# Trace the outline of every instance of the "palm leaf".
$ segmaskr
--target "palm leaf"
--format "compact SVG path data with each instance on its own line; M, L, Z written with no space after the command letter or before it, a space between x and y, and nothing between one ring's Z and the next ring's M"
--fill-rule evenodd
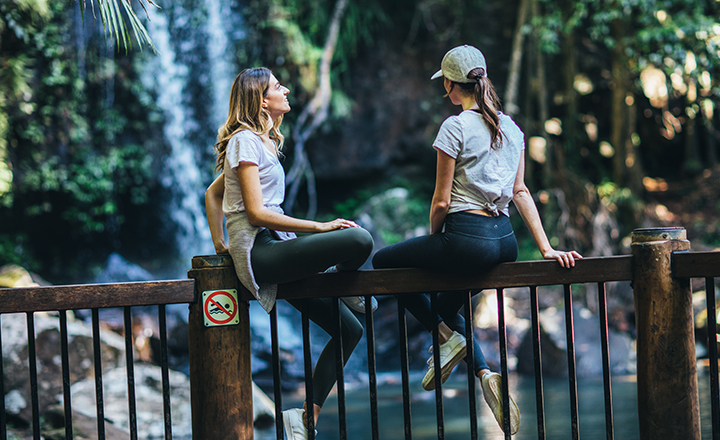
M155 53L157 51L148 32L136 14L132 7L131 0L98 0L97 5L105 34L107 39L109 33L110 42L117 42L118 48L123 47L127 53L132 47L132 42L130 34L131 28L136 41L142 51L143 45L149 45ZM160 9L158 5L151 0L138 0L148 19L150 20L147 8L146 3ZM80 3L82 19L84 23L84 10L86 6L85 0L78 0ZM90 0L90 7L95 18L95 4L94 0ZM126 20L130 22L130 26L126 25Z

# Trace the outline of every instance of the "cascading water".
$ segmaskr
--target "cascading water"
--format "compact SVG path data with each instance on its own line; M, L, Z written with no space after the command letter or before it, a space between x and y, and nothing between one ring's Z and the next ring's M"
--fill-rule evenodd
M159 54L149 56L142 67L142 80L145 87L157 95L156 105L161 108L165 118L163 130L170 152L165 161L160 181L167 190L169 197L167 217L177 225L176 241L178 252L176 276L183 276L193 255L214 252L204 214L204 191L211 180L214 162L212 150L218 127L225 121L230 87L236 71L232 63L234 50L229 38L240 38L244 37L242 17L231 10L227 3L216 0L188 0L184 1L161 2L162 10L153 13L146 25Z

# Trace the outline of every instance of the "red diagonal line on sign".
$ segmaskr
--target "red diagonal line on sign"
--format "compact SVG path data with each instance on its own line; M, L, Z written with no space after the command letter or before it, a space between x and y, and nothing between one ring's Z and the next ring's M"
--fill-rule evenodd
M229 316L231 316L230 312L229 312L223 307L212 299L209 299L210 302L219 308Z

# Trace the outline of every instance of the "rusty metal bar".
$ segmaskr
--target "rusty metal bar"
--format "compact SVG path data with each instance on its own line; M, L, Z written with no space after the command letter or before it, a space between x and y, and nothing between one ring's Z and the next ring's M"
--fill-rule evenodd
M342 317L339 308L339 298L332 298L333 308L333 312L335 315L336 333L335 337L336 371L336 381L338 409L339 429L340 440L347 440L347 426L346 409L344 379L344 356L342 344Z
M307 428L309 440L315 440L313 392L313 386L312 373L313 371L312 364L310 338L309 321L309 306L307 301L303 301L302 310L302 324L303 342L304 364L305 377L306 399Z
M716 307L714 278L709 277L705 279L706 294L707 320L706 326L708 334L708 347L710 375L710 392L711 408L712 436L713 440L720 440L720 396L718 372L717 329L717 312Z
M501 364L503 409L503 423L504 439L511 440L511 421L509 416L510 412L509 385L509 379L507 353L507 344L506 329L504 311L504 289L497 289L498 319L499 344Z
M105 440L104 409L103 384L102 379L103 372L102 365L101 346L100 342L99 317L97 308L91 309L92 319L93 349L95 378L96 410L96 417L98 433L98 438L101 440Z
M7 440L7 427L5 400L4 397L5 396L4 377L3 361L2 350L2 324L1 320L2 316L0 314L0 396L4 396L0 401L0 440Z
M408 352L407 329L407 325L405 307L405 299L399 295L397 299L398 309L399 342L400 348L401 372L402 382L402 391L404 422L404 431L406 440L412 440L411 413L409 381L409 367Z
M579 440L579 415L578 404L577 381L575 353L574 330L572 295L571 286L565 283L564 287L565 309L566 338L567 344L568 374L569 383L570 403L571 417L572 439Z
M37 365L35 341L34 320L34 316L33 312L26 312L27 321L28 355L31 395L32 421L33 436L34 440L40 440L40 429L39 406L38 392L37 373Z
M163 412L165 440L172 440L172 428L171 405L170 392L169 369L167 333L166 310L166 306L162 304L158 306L158 313L160 340L162 386L163 402Z
M68 342L67 319L67 311L62 309L59 313L59 318L61 342L61 360L63 391L63 396L65 428L65 436L66 440L73 440L72 419L71 392L70 393L69 354Z
M598 292L599 314L601 337L601 343L603 370L603 374L606 430L606 440L614 440L614 427L611 382L611 374L609 358L609 347L608 328L606 292L604 283L598 283Z
M281 370L279 350L277 314L277 302L273 308L270 314L271 344L273 371L273 379L275 403L275 410L276 440L284 440L284 430L282 408Z
M431 316L435 319L434 330L435 330L432 335L433 351L433 359L435 391L436 412L437 424L437 430L438 440L444 440L444 412L442 394L442 374L440 358L440 347L438 331L437 293L430 294L431 310Z
M544 390L543 389L542 366L541 338L540 335L539 310L537 290L537 286L530 286L531 312L533 348L536 401L538 440L545 440L546 436L545 431Z
M372 296L368 295L365 298L366 335L368 358L369 390L371 417L371 424L372 440L379 440L378 404L376 366L375 340L374 323L372 308Z
M465 299L464 308L464 312L466 339L467 355L468 395L470 422L470 436L471 440L478 440L477 410L476 383L474 356L474 332L472 302L472 291L468 291Z
M126 359L127 387L128 396L129 424L131 440L137 440L137 419L136 406L135 389L134 360L133 351L134 351L133 336L133 332L131 320L131 311L130 307L124 307L124 323L125 337Z

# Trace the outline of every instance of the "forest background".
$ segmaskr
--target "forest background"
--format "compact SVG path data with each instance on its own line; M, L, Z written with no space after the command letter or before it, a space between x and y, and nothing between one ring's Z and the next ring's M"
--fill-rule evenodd
M526 134L526 181L534 194L553 246L593 256L629 253L629 233L638 226L685 226L695 250L720 247L720 167L720 118L717 107L720 90L720 0L362 0L251 0L223 3L217 0L180 0L134 5L152 41L137 40L131 28L128 39L79 3L42 0L3 0L0 4L0 264L17 263L56 284L96 281L111 255L120 255L157 277L183 277L191 255L213 252L202 216L203 191L214 177L213 147L217 129L227 111L230 80L245 67L267 65L289 89L292 108L284 123L289 211L298 216L357 218L373 199L398 186L406 189L401 221L379 231L386 245L425 229L434 180L435 153L430 145L443 119L460 111L443 98L442 84L428 80L449 48L470 43L483 51L506 112L512 115ZM513 215L523 260L541 258L517 215ZM118 7L117 17L133 18Z

